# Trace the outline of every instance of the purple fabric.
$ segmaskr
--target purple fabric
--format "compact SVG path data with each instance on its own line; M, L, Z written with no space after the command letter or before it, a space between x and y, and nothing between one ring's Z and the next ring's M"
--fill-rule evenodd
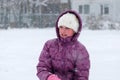
M58 38L50 40L49 40L46 42L42 51L39 58L39 62L37 66L37 75L40 80L47 80L47 77L52 74L56 74L61 80L88 80L89 76L90 63L89 56L89 55L84 45L83 45L78 41L77 40L77 39L79 35L80 30L81 32L81 25L82 27L81 21L78 15L73 11L66 11L74 14L79 18L80 26L78 32L78 33L76 33L73 37L69 37L64 39L59 37L59 34L57 25L56 26L56 30ZM56 25L57 23L58 21L57 20ZM59 20L59 17L58 18Z

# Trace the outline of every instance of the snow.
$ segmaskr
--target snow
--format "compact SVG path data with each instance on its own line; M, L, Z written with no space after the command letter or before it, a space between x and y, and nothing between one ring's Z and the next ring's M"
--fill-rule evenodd
M56 37L56 33L54 28L47 28L45 29L16 29L0 30L0 80L38 80L38 79L36 75L36 66L38 62L38 58L45 42L48 40ZM80 41L85 45L90 55L91 64L90 75L90 79L88 80L120 80L119 74L120 74L120 50L120 31L116 30L83 30L80 35L79 40Z

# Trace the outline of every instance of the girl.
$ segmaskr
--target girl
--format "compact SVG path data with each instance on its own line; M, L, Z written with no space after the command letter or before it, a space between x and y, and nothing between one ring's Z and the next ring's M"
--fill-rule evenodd
M50 40L49 40L46 42L42 51L39 58L39 62L37 66L37 75L40 80L88 80L89 76L90 63L89 56L89 55L84 45L82 44L77 40L80 33L81 32L82 24L81 20L78 14L74 11L70 11L72 10L62 13L58 18L56 24L56 30L57 38Z

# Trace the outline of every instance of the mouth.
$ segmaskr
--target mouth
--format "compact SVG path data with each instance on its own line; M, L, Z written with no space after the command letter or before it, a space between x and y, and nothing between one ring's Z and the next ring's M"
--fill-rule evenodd
M64 38L68 37L67 34L61 34L61 37Z

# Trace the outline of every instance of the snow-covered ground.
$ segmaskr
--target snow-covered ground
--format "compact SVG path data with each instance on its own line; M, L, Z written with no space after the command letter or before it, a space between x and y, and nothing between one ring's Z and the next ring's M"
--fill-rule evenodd
M45 42L49 39L55 38L56 36L55 30L51 28L46 28L48 29L16 29L0 30L0 80L38 80L37 76L36 75L36 66L38 62L38 58L41 51ZM83 30L79 38L79 42L80 40L86 47L87 48L90 55L91 64L90 75L90 80L120 80L120 76L119 78L120 72L120 31L110 30L99 30L95 31L89 30Z

